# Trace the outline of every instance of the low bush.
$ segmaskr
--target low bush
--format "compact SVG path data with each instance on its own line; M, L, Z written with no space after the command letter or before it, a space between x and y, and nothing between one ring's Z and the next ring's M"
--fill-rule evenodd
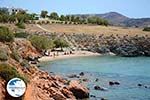
M8 64L4 63L2 64L0 64L0 77L2 78L8 82L10 79L18 77L16 78L20 78L25 81L26 85L29 81L28 78L18 73L18 71L13 67Z
M15 33L15 37L20 38L26 38L30 35L29 34L25 32L21 32L19 33Z
M150 31L150 27L146 27L142 30L145 31Z
M18 22L16 25L18 28L25 29L25 24L22 22Z
M68 47L69 45L67 41L61 38L57 39L55 39L54 42L56 48L59 48Z
M2 48L0 48L0 60L3 61L7 61L8 59L8 53L6 49Z
M13 50L11 54L11 57L17 61L19 62L21 58L21 57L16 50Z
M30 66L27 60L23 60L20 64L21 64L21 66L28 68Z
M12 42L14 39L13 33L11 33L7 27L1 26L0 27L0 41L3 42Z
M33 35L29 37L30 42L31 42L34 47L41 51L44 50L51 49L55 46L54 45L53 41L48 38L49 37L43 36Z

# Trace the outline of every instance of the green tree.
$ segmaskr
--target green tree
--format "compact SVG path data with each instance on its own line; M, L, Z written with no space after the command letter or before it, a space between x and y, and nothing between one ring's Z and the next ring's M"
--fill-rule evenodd
M72 22L75 22L75 16L74 15L70 15L72 16L70 17Z
M75 19L75 22L81 22L80 17L77 16Z
M66 15L66 21L70 21L70 16L68 15Z
M43 11L45 10L41 11L40 17L41 16L42 18L46 18L48 13L48 11Z
M58 20L59 18L58 14L56 12L52 12L49 17L50 17L50 19Z
M61 21L65 21L65 16L63 15L61 15L60 18Z

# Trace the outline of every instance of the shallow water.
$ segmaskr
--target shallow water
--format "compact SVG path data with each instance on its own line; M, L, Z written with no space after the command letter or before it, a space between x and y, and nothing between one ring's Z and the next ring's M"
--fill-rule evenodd
M68 59L52 61L53 62L47 62L41 63L41 69L49 72L53 72L57 74L61 75L65 77L73 73L75 74L79 74L80 72L84 72L85 74L86 75L81 78L87 78L90 80L89 81L84 83L90 88L90 95L94 95L98 98L90 98L90 100L98 100L102 97L106 98L109 100L150 100L150 58L148 57L137 57L129 58L125 57L109 56L95 56L93 57L83 57ZM94 85L98 85L104 87L108 89L108 91L98 91L94 90ZM109 86L109 81L119 81L121 85L117 86L118 85L113 86ZM138 83L142 83L144 85L140 87L138 86L137 86ZM99 80L98 82L94 82L97 77ZM148 88L143 87L148 85Z

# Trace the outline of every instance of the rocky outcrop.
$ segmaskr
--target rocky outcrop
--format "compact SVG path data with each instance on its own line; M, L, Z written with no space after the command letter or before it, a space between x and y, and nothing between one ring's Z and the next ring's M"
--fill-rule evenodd
M29 63L27 59L27 58L31 58L32 61L32 57L36 57L40 55L40 53L32 46L30 42L24 39L16 39L15 42L9 44L5 44L0 42L0 47L2 47L6 49L8 58L5 62L4 61L0 61L0 63L8 63L10 65L15 68L20 75L25 76L26 76L29 81L28 83L27 81L27 88L25 93L23 97L23 100L75 100L79 98L88 98L89 96L89 92L87 88L79 83L80 82L66 80L58 76L53 74L53 75L46 72L40 70L35 66ZM0 75L0 100L16 100L7 94L6 89L6 82L3 78L2 80ZM22 66L25 64L23 63L28 63L27 66L29 67ZM13 57L16 53L18 56ZM24 62L25 59L28 62ZM12 54L14 54L13 56L12 58ZM14 52L12 51L17 50ZM19 60L15 59L18 58Z
M0 78L0 100L5 100L5 96L6 92L5 87L5 80L4 80Z
M29 99L36 100L52 100L50 99L59 100L73 100L87 98L89 97L89 92L86 87L85 87L79 83L80 82L74 81L68 82L68 81L61 78L61 77L49 75L48 73L40 71L38 71L35 75L33 79L31 81L27 88L27 90L24 97L25 99L26 100L31 100Z
M67 36L70 40L72 39L78 44L77 48L84 49L85 51L85 49L93 52L97 52L103 54L114 54L120 56L130 57L141 56L150 56L150 36L146 35L137 36L139 35L131 36L128 35L122 36L117 35L119 34L113 35L114 34L107 36L103 34L98 35L80 34L73 34L71 35L67 35Z
M69 89L74 95L77 99L80 99L89 98L89 90L85 87L81 85L78 81L73 81L75 80L71 81L69 85Z

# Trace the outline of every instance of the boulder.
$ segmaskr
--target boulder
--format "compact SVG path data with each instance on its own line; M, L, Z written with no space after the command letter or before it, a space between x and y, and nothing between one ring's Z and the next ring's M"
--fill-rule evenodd
M97 78L96 77L95 82L98 82L100 80Z
M84 76L84 72L82 72L78 75L83 76Z
M109 85L114 85L115 83L111 81L110 80Z
M138 86L142 86L143 85L139 83Z
M79 81L72 80L71 82L70 80L69 89L74 95L77 99L80 99L89 98L89 90L85 87L79 83Z
M103 87L101 87L97 85L98 86L94 86L95 91L96 90L107 91L107 89Z
M115 81L114 84L116 85L120 85L120 82Z
M80 77L75 74L72 74L67 76L70 78L78 78Z
M109 84L109 85L113 86L111 85L120 85L120 82L116 81L110 81Z

